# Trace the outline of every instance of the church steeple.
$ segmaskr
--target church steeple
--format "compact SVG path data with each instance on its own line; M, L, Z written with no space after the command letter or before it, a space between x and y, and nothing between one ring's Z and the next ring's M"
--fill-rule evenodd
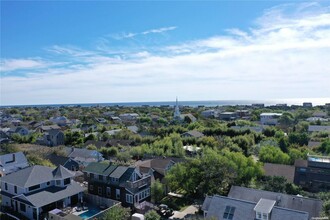
M176 96L176 103L174 113L174 119L180 119L180 115L181 115L179 108L178 102L178 98Z

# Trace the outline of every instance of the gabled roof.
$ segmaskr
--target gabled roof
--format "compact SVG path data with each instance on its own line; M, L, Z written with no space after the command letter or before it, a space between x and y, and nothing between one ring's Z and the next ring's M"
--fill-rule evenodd
M330 126L314 125L309 125L308 130L310 132L326 131L330 131Z
M118 179L122 177L123 174L127 171L128 167L122 166L118 166L110 175L110 177L114 178L118 178Z
M295 167L294 166L279 164L265 163L264 166L265 175L268 176L282 176L286 178L289 182L293 183L295 171Z
M165 169L171 165L175 164L175 163L172 159L168 158L154 158L156 159L145 160L147 161L142 161L138 166L142 168L151 168L159 173L163 175L165 175Z
M58 130L62 129L57 125L50 125L48 126L41 126L41 129L45 131L54 130L52 129Z
M70 178L75 176L75 174L67 169L61 165L59 165L56 169L52 171L54 179L63 179Z
M211 197L210 196L205 198L202 208L202 210L207 212L206 219L208 219L212 217L216 217L216 219L224 219L225 214L226 210L232 210L233 217L232 219L236 220L240 220L255 219L256 215L254 209L256 207L257 203L253 201L250 201L239 199L215 195ZM296 210L292 210L274 206L271 213L271 220L308 220L309 218L307 212L298 211Z
M98 148L105 147L107 144L107 142L103 141L87 140L89 141L86 141L84 145L86 145L84 146L93 145L97 147Z
M35 166L29 167L26 168L2 177L2 181L20 187L25 188L29 187L43 183L45 183L53 180L60 179L60 175L64 178L72 177L70 172L68 173L66 168L62 167L53 169L53 168L48 167L44 166L36 165Z
M24 168L26 164L28 167L28 163L27 159L23 153L24 152L15 152L17 153L13 153L2 155L0 155L0 166L3 167L16 166L21 167L22 164L24 166L21 168Z
M47 155L46 158L47 159L53 164L56 166L62 165L63 167L65 164L69 159L68 157L64 156L57 155L53 153L54 154Z
M98 159L102 157L102 154L95 150L90 150L83 148L66 148L67 153L69 158L94 158Z
M106 163L93 162L91 163L82 171L87 172L97 174L105 176L109 176L117 167L118 166Z
M120 178L120 182L125 182L129 180L133 173L134 173L135 169L134 167L128 167L128 168L125 172Z
M52 203L71 196L75 195L84 191L84 188L77 183L73 181L68 185L64 188L58 187L52 186L54 187L49 187L38 192L35 192L31 194L27 194L25 195L21 194L20 196L15 197L15 199L22 201L36 207L41 207Z
M228 197L254 202L258 202L261 198L273 200L277 201L275 206L294 210L305 211L309 213L309 217L318 217L322 209L322 202L321 200L302 197L291 195L286 194L267 191L248 188L236 186L232 186L228 195Z
M191 130L193 131L189 131L182 134L183 135L187 135L198 138L204 136L204 134L196 130Z

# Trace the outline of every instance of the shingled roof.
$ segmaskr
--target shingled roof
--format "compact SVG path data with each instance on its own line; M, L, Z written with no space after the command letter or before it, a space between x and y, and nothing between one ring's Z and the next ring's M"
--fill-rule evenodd
M117 165L113 165L108 163L91 162L93 163L91 163L82 171L87 172L101 175L106 176L110 175L117 167Z
M291 195L261 190L236 186L232 186L228 195L228 197L254 202L258 202L261 198L273 200L277 201L275 206L294 210L305 211L309 213L309 217L318 217L322 209L322 201L318 199L314 199Z
M282 176L286 178L289 182L293 183L294 180L295 168L294 166L279 164L265 163L264 166L265 175L268 176Z
M64 167L61 165L60 164L57 168L52 171L52 172L54 179L64 179L74 177L75 175L74 173L68 170Z
M10 174L3 177L2 176L2 181L5 182L15 185L19 187L25 188L37 185L43 183L58 179L62 176L64 180L64 178L72 177L72 173L65 168L61 166L54 169L49 167L37 165L31 167L29 167Z
M206 218L208 219L212 217L216 217L216 219L225 219L225 212L232 209L232 213L233 219L238 220L255 219L256 215L254 209L257 205L257 202L221 196L216 195L211 197L210 196L206 197L203 204L202 209L206 214ZM271 220L308 220L309 218L307 212L298 211L274 206L271 211Z

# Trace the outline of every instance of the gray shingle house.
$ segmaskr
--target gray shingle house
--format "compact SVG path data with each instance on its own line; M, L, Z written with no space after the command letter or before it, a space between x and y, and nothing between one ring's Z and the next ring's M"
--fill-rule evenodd
M314 199L298 196L261 190L236 186L232 186L228 195L228 197L237 199L256 203L260 201L260 199L264 199L276 201L274 207L278 207L286 209L300 211L308 213L308 219L315 217L319 217L322 209L322 201L318 199ZM271 220L274 220L272 216Z
M221 220L249 220L247 219L256 220L309 220L308 213L306 212L289 209L276 206L275 207L276 201L261 198L256 202L247 200L232 198L216 195L212 196L209 196L205 198L202 208L204 212L204 217L207 219L215 218Z
M74 181L72 179L74 174L61 166L54 169L49 167L41 166L35 166L29 167L2 177L1 187L2 203L4 210L10 211L19 217L24 216L27 218L36 220L43 219L48 212L56 208L62 208L75 205L80 201L83 195L84 188Z
M14 153L2 155L0 157L0 177L4 176L17 171L21 169L25 168L29 166L27 159L25 156L22 152L16 152L18 153Z
M88 192L91 194L96 195L107 198L116 200L121 202L123 206L133 206L142 202L146 200L150 199L150 194L151 176L147 174L144 175L140 173L138 169L134 167L118 166L118 165L103 163L91 163L83 170L85 179L88 183Z

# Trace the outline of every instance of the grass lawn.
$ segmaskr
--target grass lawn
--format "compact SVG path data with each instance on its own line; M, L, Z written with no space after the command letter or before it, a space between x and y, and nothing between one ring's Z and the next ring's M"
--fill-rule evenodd
M194 202L189 199L185 198L180 198L169 196L167 196L161 200L161 203L164 204L168 205L168 207L174 210L181 211L182 211Z

